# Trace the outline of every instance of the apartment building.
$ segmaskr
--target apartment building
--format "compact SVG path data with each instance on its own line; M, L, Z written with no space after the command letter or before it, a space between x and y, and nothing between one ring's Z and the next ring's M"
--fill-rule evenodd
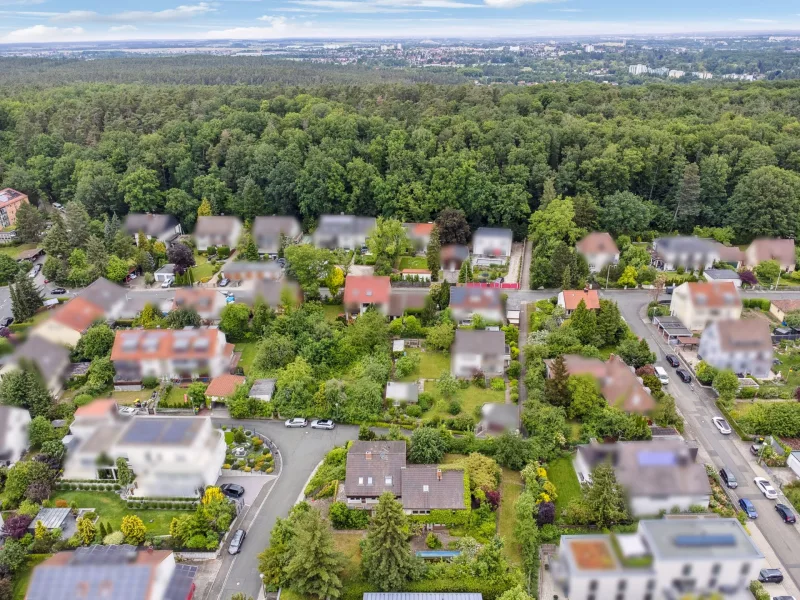
M732 282L686 282L676 287L673 292L670 304L670 315L679 318L686 328L692 331L701 331L709 324L716 321L729 320L736 320L740 318L743 306L737 289Z

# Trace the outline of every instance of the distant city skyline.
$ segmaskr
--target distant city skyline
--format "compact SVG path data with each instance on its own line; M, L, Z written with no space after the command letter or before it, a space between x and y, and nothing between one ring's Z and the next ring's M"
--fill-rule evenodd
M708 0L701 1L677 0L667 3L643 3L632 0L614 0L601 4L591 0L153 0L103 2L96 0L0 0L0 43L181 39L204 40L230 39L343 38L425 38L458 37L636 35L708 33L777 33L800 32L800 7L790 0L763 0L759 2Z

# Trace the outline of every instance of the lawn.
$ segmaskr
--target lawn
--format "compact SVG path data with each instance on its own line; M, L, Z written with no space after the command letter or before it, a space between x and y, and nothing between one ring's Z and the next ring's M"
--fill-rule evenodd
M363 532L357 531L334 531L333 536L335 549L343 553L346 559L342 576L342 580L346 582L353 581L361 579L360 567L361 557L361 552L359 544L363 536Z
M410 269L428 269L427 258L423 256L421 257L413 256L403 256L400 260L399 266L399 270Z
M495 391L487 388L485 389L471 385L466 389L459 390L455 397L461 402L461 413L470 416L474 416L476 408L486 403L503 403L505 400L505 394L501 391ZM436 415L443 419L448 419L454 417L448 410L448 402L441 395L436 387L435 382L427 381L425 385L425 391L431 393L434 398L434 404L427 412L423 414L423 418L429 418Z
M191 400L184 402L184 395L188 393L188 387L181 387L174 384L165 398L164 396L158 404L164 408L180 408L184 407L188 408L192 408Z
M523 489L523 485L520 473L503 467L501 483L501 500L499 511L498 533L504 540L505 547L509 560L513 565L521 566L522 562L521 550L514 538L515 512L514 506Z
M557 517L561 515L564 508L569 504L572 499L580 498L582 494L582 490L572 463L572 456L565 456L549 463L546 468L549 480L556 486L557 498L555 504Z
M323 309L326 320L330 322L335 322L338 316L344 312L343 306L340 304L331 305L327 304L323 304Z
M60 491L50 499L54 501L60 499L65 500L69 503L75 501L80 508L94 508L101 521L111 525L114 530L119 530L124 515L131 514L136 514L142 519L148 532L157 535L169 535L169 526L173 517L192 514L188 511L183 511L164 509L136 510L129 510L124 502L114 492L82 491Z
M13 579L13 600L24 600L26 595L29 582L34 568L52 555L46 554L41 554L39 555L30 555L26 558L26 562L15 575Z
M143 401L148 399L153 391L146 389L139 391L112 391L106 396L112 398L120 405L132 405L137 400Z
M33 243L27 243L29 244L24 244L12 246L0 246L0 253L5 254L15 259L23 251L33 249L37 247L37 244Z
M420 365L417 371L399 380L402 381L415 381L419 379L435 379L441 376L442 372L450 370L450 357L440 352L432 351L424 351L417 349L409 349L405 351L410 355L417 354L420 356Z
M777 368L785 379L788 385L794 387L800 386L800 352L794 352L790 351L783 353L776 353L775 358L779 359L782 364L776 366Z
M204 278L210 278L214 274L213 267L210 263L206 262L202 264L191 268L192 277L194 281L199 281Z
M250 370L256 355L257 346L257 342L247 342L243 343L235 344L235 352L241 352L242 354L239 364L242 368L246 376L250 374Z

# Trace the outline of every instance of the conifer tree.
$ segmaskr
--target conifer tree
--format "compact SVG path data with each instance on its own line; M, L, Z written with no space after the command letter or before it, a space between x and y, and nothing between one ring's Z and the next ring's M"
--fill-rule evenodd
M441 246L438 228L434 226L430 238L426 251L426 257L428 270L431 272L432 281L437 281L439 273L441 267L440 262L440 254Z
M545 380L544 396L546 401L551 404L557 406L568 406L570 399L570 394L568 386L568 374L564 357L560 355L553 361L551 376Z
M315 596L319 598L339 598L342 590L342 582L340 576L343 565L343 556L335 550L331 533L329 528L322 518L318 510L311 509L297 520L293 555L285 569L285 580L291 589L301 594Z
M573 330L580 341L584 344L591 344L597 335L597 321L595 313L587 308L584 300L582 299L578 306L572 314L569 321L571 329Z
M33 317L37 310L43 306L43 300L39 291L36 287L32 279L24 273L18 276L15 284L11 286L10 293L12 304L12 312L16 321L21 322L26 321Z
M382 591L399 590L411 579L414 566L406 529L406 518L401 505L390 492L385 492L380 498L373 518L370 524L362 555L362 569L364 577Z

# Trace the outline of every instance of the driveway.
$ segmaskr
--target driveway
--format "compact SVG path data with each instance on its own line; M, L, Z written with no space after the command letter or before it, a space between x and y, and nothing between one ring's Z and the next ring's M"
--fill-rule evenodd
M217 486L227 483L237 484L241 486L245 489L245 493L243 497L244 504L252 507L265 484L276 479L276 476L272 475L244 476L221 476L216 483Z

